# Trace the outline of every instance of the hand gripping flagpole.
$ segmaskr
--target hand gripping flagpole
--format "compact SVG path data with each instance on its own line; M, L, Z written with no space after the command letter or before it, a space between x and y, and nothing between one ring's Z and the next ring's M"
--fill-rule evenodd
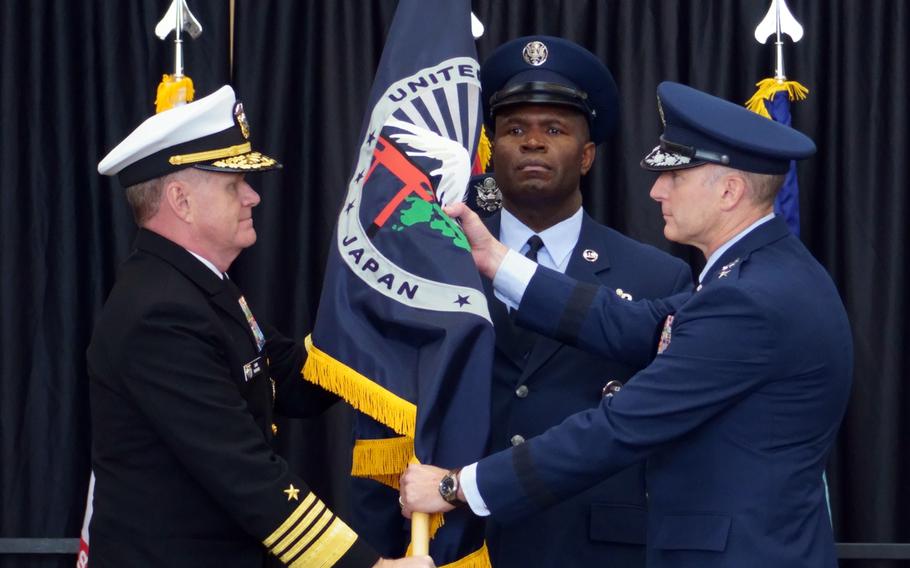
M424 556L429 555L429 542L430 538L429 519L429 513L413 512L411 518L411 541L409 549L411 556ZM415 456L411 461L413 463L419 463Z
M184 76L182 31L186 31L194 40L202 33L202 27L186 5L186 0L173 0L166 13L156 26L155 33L163 41L173 29L175 33L174 74L170 75L165 74L159 84L156 99L156 113L193 101L194 91L192 81L189 76Z

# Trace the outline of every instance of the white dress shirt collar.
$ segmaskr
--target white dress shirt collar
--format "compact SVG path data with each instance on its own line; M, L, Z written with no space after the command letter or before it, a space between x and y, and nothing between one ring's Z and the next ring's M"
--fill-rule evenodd
M509 248L523 254L527 249L526 242L532 235L537 234L543 240L544 246L538 256L538 264L564 273L572 251L575 247L579 239L583 217L583 209L579 208L573 215L539 233L535 233L515 216L506 210L502 208L500 227L500 241Z

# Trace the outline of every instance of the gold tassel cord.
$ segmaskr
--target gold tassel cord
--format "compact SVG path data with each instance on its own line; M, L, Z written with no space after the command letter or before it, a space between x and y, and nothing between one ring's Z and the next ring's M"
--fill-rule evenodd
M158 86L156 97L156 114L183 104L194 101L194 89L192 81L190 77L186 76L177 77L169 74L165 74Z
M747 101L745 106L751 111L770 119L771 117L764 102L766 100L771 100L778 92L787 91L788 95L790 101L804 100L807 96L809 91L805 86L795 81L779 81L773 78L766 78L755 84L758 88L755 94Z

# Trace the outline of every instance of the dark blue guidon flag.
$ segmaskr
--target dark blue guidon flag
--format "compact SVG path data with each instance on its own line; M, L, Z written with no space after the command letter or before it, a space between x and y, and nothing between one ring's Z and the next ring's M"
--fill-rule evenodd
M397 488L398 477L414 455L421 462L450 468L475 461L484 455L489 431L490 385L494 338L484 293L465 237L458 225L443 213L441 206L464 198L481 128L479 67L470 27L470 3L465 0L400 0L371 91L357 162L339 216L304 374L306 379L340 395L363 414L357 418L353 473ZM466 511L457 510L431 521L431 553L438 565L489 566L481 524ZM389 491L390 507L398 508L397 497Z
M796 100L804 100L808 93L808 89L796 81L780 81L769 77L757 83L758 90L746 104L747 108L765 117L791 127L790 102ZM782 217L786 222L791 232L798 237L800 233L799 192L795 160L790 162L790 167L783 185L775 201L774 208L775 214Z

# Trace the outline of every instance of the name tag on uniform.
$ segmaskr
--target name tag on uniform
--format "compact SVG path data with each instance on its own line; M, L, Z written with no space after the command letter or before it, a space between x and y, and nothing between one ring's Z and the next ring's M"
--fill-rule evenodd
M263 369L262 364L262 357L260 356L247 363L243 366L244 378L245 382L249 382L253 378L257 376L262 373Z

